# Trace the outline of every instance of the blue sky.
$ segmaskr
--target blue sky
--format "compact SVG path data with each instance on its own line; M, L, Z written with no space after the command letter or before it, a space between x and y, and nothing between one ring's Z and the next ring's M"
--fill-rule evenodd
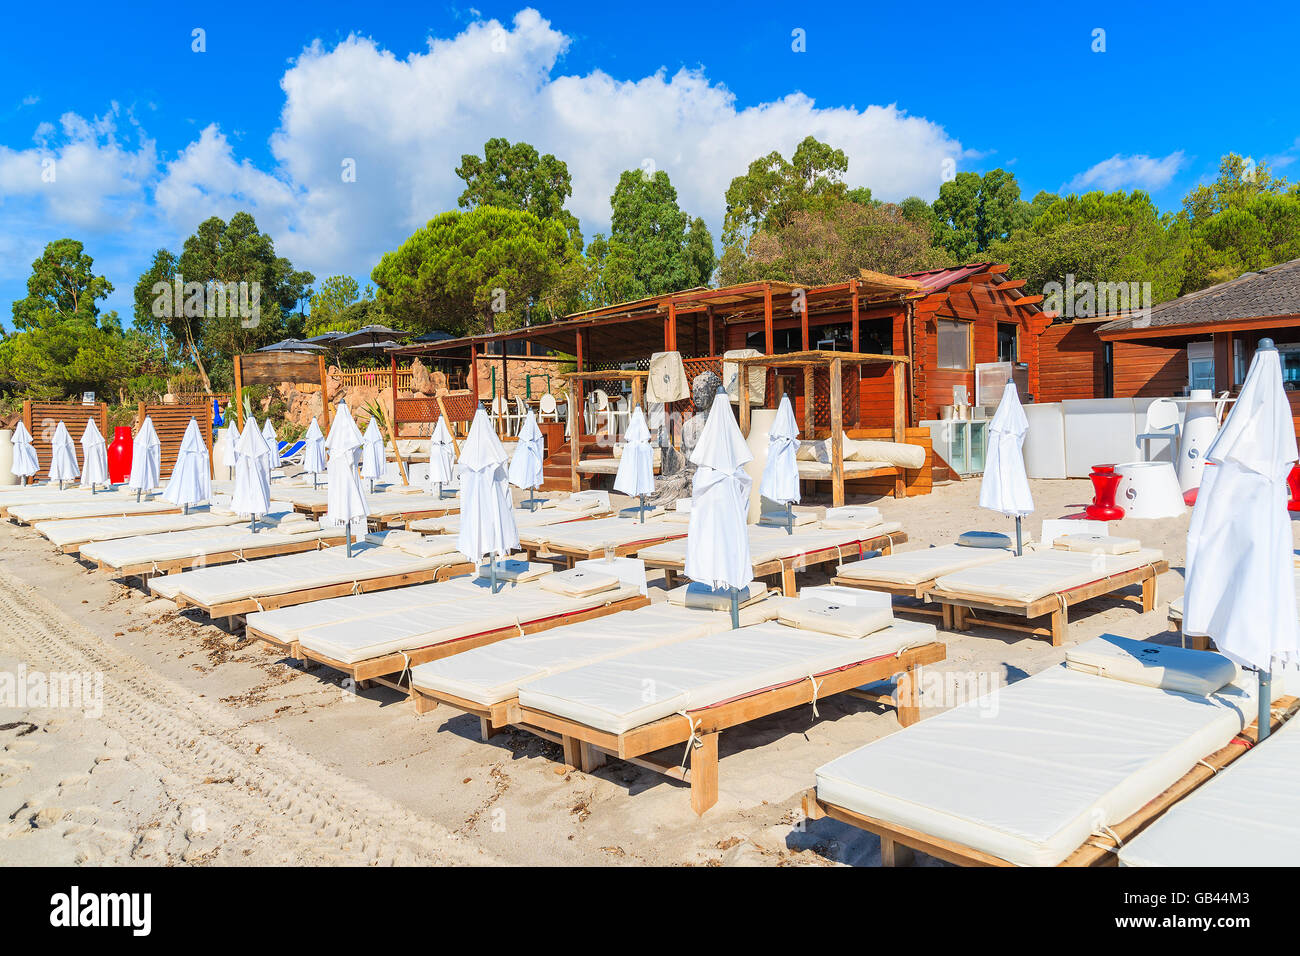
M299 267L366 277L377 258L431 216L456 204L456 158L494 135L527 140L567 161L574 175L573 208L588 235L607 226L608 196L620 170L647 164L669 171L686 210L703 215L717 232L726 183L753 158L776 147L784 152L810 131L850 153L849 181L888 199L937 195L943 159L977 172L1000 166L1015 172L1027 199L1041 189L1146 188L1162 208L1173 209L1190 186L1213 177L1220 155L1234 150L1300 178L1300 85L1293 46L1300 24L1298 5L1275 5L1266 17L1238 16L1210 4L1095 4L1086 9L1057 5L750 3L724 8L698 3L481 5L314 3L306 7L230 2L182 10L178 4L136 3L127 12L102 4L10 5L0 43L0 319L23 290L31 261L47 241L67 235L81 239L117 288L108 305L129 315L131 288L155 247L177 247L201 219L247 207ZM42 160L54 160L55 182L41 181ZM339 170L352 160L357 181L344 183ZM195 28L204 30L205 52L192 51ZM791 50L795 30L804 31L806 52ZM1105 53L1092 51L1097 29L1104 30Z

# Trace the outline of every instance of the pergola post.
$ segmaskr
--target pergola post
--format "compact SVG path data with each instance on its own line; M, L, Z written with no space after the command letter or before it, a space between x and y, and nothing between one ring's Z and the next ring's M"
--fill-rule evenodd
M893 441L900 443L905 442L907 429L906 397L904 383L904 363L895 361L892 365L893 383ZM904 475L901 469L895 479L894 497L899 498L904 497L906 485Z
M583 422L584 392L582 378L570 378L569 401L570 443L570 471L571 491L576 492L581 490L581 478L578 468L580 453ZM584 336L579 330L576 334L576 371L580 372L584 371Z
M716 348L715 325L715 318L712 306L706 306L706 312L708 327L708 354L711 356L718 354Z
M477 359L477 349L475 344L471 342L469 354L469 386L473 400L477 404L479 400L479 389Z
M843 436L842 393L842 364L840 358L831 359L829 375L830 379L829 388L831 438L831 456L832 502L833 507L841 507L845 504Z
M860 319L858 283L858 279L850 279L851 299L851 351L860 353L860 336L859 323Z
M801 348L805 352L810 350L809 308L805 292L800 303L800 308ZM796 299L793 301L800 301Z
M241 356L235 355L233 361L233 391L232 400L236 407L236 412L238 427L241 435L244 427L243 415L242 388L243 384L242 379ZM328 405L323 394L323 401Z
M668 307L668 312L665 321L665 351L677 351L677 319L676 306L675 302L670 300Z
M765 345L765 354L770 355L774 354L774 340L773 317L771 287L765 283L764 288L764 323Z
M739 418L738 425L743 436L748 437L750 425L750 390L748 386L749 379L748 364L741 359L737 364L738 376Z

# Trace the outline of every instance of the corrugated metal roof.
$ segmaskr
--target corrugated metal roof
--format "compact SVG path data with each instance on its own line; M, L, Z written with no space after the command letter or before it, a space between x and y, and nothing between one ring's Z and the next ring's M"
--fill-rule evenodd
M993 265L993 262L983 262L902 275L898 277L910 279L920 282L925 292L929 293L940 290L981 272Z

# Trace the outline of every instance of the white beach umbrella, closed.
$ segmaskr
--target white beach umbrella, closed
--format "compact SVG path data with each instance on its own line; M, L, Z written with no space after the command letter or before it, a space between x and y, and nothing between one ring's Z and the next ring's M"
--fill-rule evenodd
M461 510L457 545L460 552L476 563L486 556L490 564L491 590L496 592L496 560L509 554L519 546L519 537L508 486L507 455L485 411L480 407L476 411L468 437L462 447L459 461L461 470Z
M81 479L81 487L90 487L93 495L97 484L109 485L109 480L105 441L92 419L88 419L81 440L83 464Z
M325 439L317 420L313 417L304 436L303 461L304 470L313 475L313 487L317 486L318 475L326 471L328 466L325 445Z
M800 500L800 486L797 459L799 444L798 430L793 411L788 395L783 394L769 436L767 457L760 483L760 494L773 502L786 505L788 514L787 532L793 534L793 521L792 504Z
M20 419L15 426L12 438L13 450L13 459L11 467L11 473L22 479L25 485L27 479L39 470L38 456L32 444L32 436Z
M442 486L453 481L453 468L455 457L455 442L446 424L445 418L440 416L434 429L430 442L430 457L427 478L430 491L436 484L439 500L442 496Z
M1300 659L1300 625L1297 621L1292 528L1286 507L1288 499L1287 476L1299 456L1290 405L1283 387L1279 355L1271 339L1261 339L1237 401L1206 453L1207 465L1189 525L1183 624L1185 632L1210 635L1220 651L1240 664L1256 669L1260 675L1259 738L1268 736L1271 698L1271 669L1274 659L1286 664Z
M49 472L49 481L58 481L61 490L64 482L77 479L80 473L74 442L63 421L59 420L52 439L51 462Z
M358 469L364 442L347 405L339 403L325 444L329 455L328 473L327 510L321 521L322 525L345 528L346 553L350 558L353 527L357 524L363 533L369 513L368 506L360 481Z
M377 420L372 416L362 437L361 477L370 480L370 491L374 491L374 481L384 476L386 465L385 441Z
M645 509L644 498L655 491L653 466L654 450L650 442L650 433L643 409L638 405L632 412L624 438L624 446L613 484L615 490L639 499L638 509L640 520L644 523Z
M132 463L127 487L136 490L138 502L142 494L150 492L161 484L161 445L150 416L146 416L133 440Z
M191 418L188 424L178 451L176 461L162 494L162 498L183 508L184 513L188 514L190 506L210 500L212 491L209 453L196 419Z
M715 590L731 591L733 628L739 626L737 590L749 586L753 573L747 524L752 479L743 468L753 457L738 427L725 392L720 390L715 398L705 426L690 457L695 466L684 570L686 576Z
M272 469L279 467L282 463L279 448L279 440L276 430L268 417L263 425L262 432L263 437L267 443L269 454L268 460Z
M249 419L236 447L235 464L235 481L230 508L237 514L250 514L250 529L255 532L257 528L256 517L270 512L270 450L254 419Z
M1016 519L1016 554L1022 554L1021 519L1034 511L1034 507L1023 457L1023 446L1029 423L1020 402L1015 384L1009 381L993 418L988 427L988 448L983 477L981 481L979 503L982 507Z
M538 427L534 413L530 408L520 429L515 449L509 465L509 482L516 487L529 491L527 502L534 512L537 500L532 494L544 481L543 465L544 459L544 438Z

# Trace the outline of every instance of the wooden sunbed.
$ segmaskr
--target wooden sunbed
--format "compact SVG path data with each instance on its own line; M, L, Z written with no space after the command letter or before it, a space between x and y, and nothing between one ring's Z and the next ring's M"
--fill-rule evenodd
M1152 611L1156 604L1156 578L1169 570L1168 561L1161 559L1134 569L1101 578L1085 584L1053 593L1028 603L977 595L966 595L933 589L928 592L928 599L946 606L948 615L945 619L945 625L956 631L966 631L973 625L1005 629L1051 639L1053 646L1062 646L1068 635L1068 607L1094 598L1112 594L1134 585L1141 585L1139 604L1142 613ZM1044 617L1050 618L1047 626L1035 626L1027 622ZM1002 617L1022 617L1026 620L1025 625L1005 620ZM992 617L977 612L986 612L1002 616ZM1131 602L1133 597L1119 598Z
M526 553L529 560L555 560L571 568L576 561L607 557L610 549L603 547L575 547L547 541L542 529L520 529L520 549ZM613 548L613 557L627 557L633 555L642 548L685 537L687 533L687 525L656 521L648 521L638 526L645 529L642 537L619 544Z
M914 850L955 865L1007 867L1015 865L1005 860L971 847L857 813L819 798L815 786L802 793L802 806L805 817L813 821L827 817L880 836L882 862L884 866L906 865ZM1258 724L1255 720L1227 745L1208 755L1175 783L1136 812L1109 829L1121 841L1128 842L1157 819L1174 804L1194 791L1248 751L1258 740ZM1058 865L1072 867L1115 866L1119 862L1114 841L1094 836ZM1272 727L1276 729L1300 708L1300 699L1289 697L1275 702Z
M889 555L894 545L908 542L908 535L903 530L878 534L855 540L846 539L844 545L827 547L776 559L754 563L753 568L754 578L761 579L770 576L780 576L782 595L793 597L797 594L796 572L823 565L841 563L850 555L860 558L864 552L876 550ZM684 560L669 560L665 558L643 557L647 569L658 568L664 571L666 588L672 589L676 584L676 575L684 573Z
M565 764L588 773L600 768L609 756L689 783L692 809L700 816L718 800L718 738L721 731L801 705L847 691L877 703L894 703L892 696L858 691L859 687L901 675L898 682L900 700L896 705L900 723L907 727L919 719L918 681L913 676L920 667L946 659L945 645L937 641L814 675L816 684L807 677L706 707L657 720L618 735L549 713L521 706L517 700L501 708L484 709L465 700L455 705L495 726L513 725L561 745ZM698 744L690 748L689 767L653 759L651 755L666 748L686 746L693 738Z
M322 549L344 543L344 533L340 530L336 533L321 537L303 535L301 541L279 541L273 544L203 553L185 557L129 564L117 567L102 561L96 562L96 569L109 572L116 577L140 577L146 581L152 576L162 574L175 574L201 567L215 566L232 562L287 555ZM281 537L297 537L290 535Z
M491 629L419 648L386 654L356 662L339 661L305 647L295 640L288 645L250 628L248 634L280 647L291 657L314 662L348 675L360 689L375 683L409 694L412 689L403 679L405 672L411 667L519 636L541 632L561 625L577 623L647 606L650 602L647 596L637 594L617 601L558 616L552 616ZM417 700L417 713L423 713ZM357 625L364 626L364 619Z

